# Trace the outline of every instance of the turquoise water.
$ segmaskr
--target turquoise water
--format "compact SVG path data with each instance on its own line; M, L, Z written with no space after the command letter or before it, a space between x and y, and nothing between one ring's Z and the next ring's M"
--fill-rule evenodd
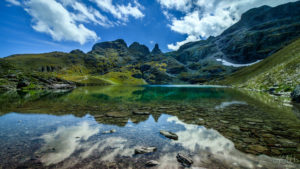
M194 160L192 167L205 168L299 168L300 140L300 125L298 105L288 105L284 98L275 97L261 93L234 90L220 86L155 86L133 87L107 86L105 87L84 87L69 91L46 91L8 92L0 94L0 157L0 168L146 168L145 163L149 160L157 160L160 164L154 168L184 168L176 159L177 153L183 153ZM153 146L158 148L154 153L134 155L134 150L142 146ZM178 134L178 140L172 140L160 135L159 130L166 130ZM133 111L149 112L149 115L134 115ZM117 132L107 134L103 132L114 130Z

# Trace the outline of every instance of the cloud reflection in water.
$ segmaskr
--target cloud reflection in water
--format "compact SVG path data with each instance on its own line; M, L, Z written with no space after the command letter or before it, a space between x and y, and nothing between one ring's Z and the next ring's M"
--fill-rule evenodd
M119 128L116 133L109 135L98 134L100 129L100 125L92 126L86 122L81 123L77 126L65 127L59 127L56 132L45 134L41 137L45 140L45 145L40 149L41 157L41 161L46 165L56 164L61 163L62 167L58 168L71 168L85 160L87 168L95 168L95 165L103 165L103 162L114 162L118 163L119 158L132 157L127 160L131 160L134 166L138 157L138 162L144 162L142 161L146 156L150 160L158 160L161 164L157 167L162 169L175 168L180 168L180 164L176 161L176 155L179 151L185 154L190 154L194 161L193 167L215 168L214 167L224 166L230 168L259 168L263 166L267 166L276 168L274 162L274 158L263 156L254 156L243 153L235 149L233 142L224 137L217 131L213 129L208 129L202 126L187 124L183 122L174 116L162 115L160 119L155 124L157 128L150 127L141 127L146 124L131 125L128 123L123 129ZM141 146L152 146L153 140L158 140L161 145L157 145L158 151L148 156L139 155L134 157L134 148ZM177 130L176 134L180 137L177 141L158 136L160 136L158 128L165 128ZM130 137L131 133L136 136L136 130L140 130L146 134L136 137ZM145 141L142 143L138 143L137 139L141 138ZM149 119L143 123L150 123ZM132 128L137 129L132 131ZM92 138L90 137L98 135ZM214 165L213 167L209 166Z
M87 122L83 122L77 126L67 127L59 127L56 132L44 134L44 135L40 137L45 141L45 145L42 147L40 152L44 154L41 159L42 162L47 165L54 164L56 164L66 159L72 155L75 151L87 146L86 145L84 145L88 143L80 143L86 141L92 136L98 133L99 131L99 127L91 127Z

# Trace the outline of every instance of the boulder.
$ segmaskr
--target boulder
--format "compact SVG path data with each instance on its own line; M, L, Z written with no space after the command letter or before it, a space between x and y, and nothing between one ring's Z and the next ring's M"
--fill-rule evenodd
M139 147L141 148L136 148L135 150L135 154L142 154L151 153L157 150L157 148L155 147Z
M159 162L154 160L149 160L151 161L147 161L145 165L147 167L151 167L159 165Z
M189 167L193 164L193 160L189 157L186 155L179 153L178 153L176 157L178 162L180 162L183 166L188 167Z
M160 133L161 134L170 139L177 140L178 140L178 137L175 133L167 131L161 130Z
M300 103L300 85L297 85L296 87L291 94L291 97L293 101Z

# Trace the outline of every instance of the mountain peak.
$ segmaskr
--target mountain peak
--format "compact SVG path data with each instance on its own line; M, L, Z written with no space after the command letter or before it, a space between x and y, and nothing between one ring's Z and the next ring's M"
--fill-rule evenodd
M135 42L133 43L129 46L129 50L134 53L137 53L141 55L145 56L149 54L150 54L150 52L147 46L146 46L142 44L137 43L139 42Z
M97 54L97 51L102 51L104 49L115 49L119 50L126 51L128 47L127 46L126 42L122 39L118 39L114 41L103 42L97 43L92 47L92 51L90 52L96 52Z
M160 49L158 44L156 42L155 46L151 52L151 54L162 54L162 51Z

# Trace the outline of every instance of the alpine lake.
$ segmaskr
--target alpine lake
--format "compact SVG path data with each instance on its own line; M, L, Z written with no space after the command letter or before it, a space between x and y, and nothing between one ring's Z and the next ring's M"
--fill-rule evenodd
M173 169L180 168L208 169L215 168L225 169L234 168L276 168L281 169L288 168L300 168L300 105L289 103L289 98L274 96L264 93L235 89L219 86L167 86L114 86L92 87L80 87L73 90L43 91L12 91L0 93L0 169L21 168L94 168L104 169L151 168ZM155 151L146 153L135 153L140 147L156 147ZM168 131L177 135L179 139L170 139L161 134L161 130ZM185 155L193 163L189 165L177 159L178 153ZM151 167L147 166L150 160L157 162Z

